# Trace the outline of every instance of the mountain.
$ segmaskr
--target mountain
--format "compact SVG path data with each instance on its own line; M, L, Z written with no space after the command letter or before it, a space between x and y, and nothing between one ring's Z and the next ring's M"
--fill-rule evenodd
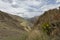
M26 30L27 32L29 28L31 31L30 27L31 23L27 21L23 18L18 16L9 14L5 12L0 11L0 40L22 40L22 36L24 40L25 36L23 35L27 34Z
M25 19L32 23L34 24L36 20L37 21L39 16L36 16L31 18Z
M44 37L44 34L43 33L46 33L49 36L47 38L49 37L50 38L50 40L60 40L60 6L59 9L56 9L56 8L55 9L52 9L45 12L44 14L38 17L38 20L37 21L35 21L35 23L34 23L34 29L37 29L40 30L40 33L41 33L41 31L44 31L42 33ZM46 39L46 40L48 40ZM40 34L41 35L41 34ZM46 35L45 35L46 36Z
M47 11L46 10L44 14L30 19L25 19L21 17L14 15L9 14L5 12L0 11L0 40L60 40L60 6L59 9L54 8L56 9L52 9ZM33 26L33 24L34 24L34 25Z

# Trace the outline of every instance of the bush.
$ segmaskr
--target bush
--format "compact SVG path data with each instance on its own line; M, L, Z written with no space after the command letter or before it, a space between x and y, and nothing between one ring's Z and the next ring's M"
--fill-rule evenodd
M44 32L48 34L50 34L51 30L51 27L49 23L43 23L42 26L43 33Z

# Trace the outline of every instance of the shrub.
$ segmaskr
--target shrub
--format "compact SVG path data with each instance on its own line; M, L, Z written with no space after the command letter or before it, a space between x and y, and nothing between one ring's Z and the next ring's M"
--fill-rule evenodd
M51 27L49 23L43 23L42 26L43 33L44 32L48 34L50 34L51 30Z

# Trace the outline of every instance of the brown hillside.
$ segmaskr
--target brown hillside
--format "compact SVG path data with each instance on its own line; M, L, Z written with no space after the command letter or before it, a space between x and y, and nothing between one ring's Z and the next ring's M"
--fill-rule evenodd
M50 40L60 40L60 7L59 9L55 9L46 11L43 15L39 16L39 17L35 24L34 25L35 30L37 27L40 31L42 29L44 34L44 32L48 34L46 35L49 35L52 39Z
M0 40L24 40L26 35L27 35L27 33L25 29L24 28L29 26L30 23L24 19L18 16L12 15L9 14L4 12L0 11ZM22 26L21 24L22 22Z

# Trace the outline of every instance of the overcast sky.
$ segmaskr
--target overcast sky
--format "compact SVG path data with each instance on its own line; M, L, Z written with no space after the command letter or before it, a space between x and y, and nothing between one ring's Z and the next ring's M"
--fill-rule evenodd
M43 14L43 12L48 10L51 9L58 8L60 5L60 0L0 0L0 10L1 10L10 14L17 15L22 17L26 17L30 18L35 16Z

